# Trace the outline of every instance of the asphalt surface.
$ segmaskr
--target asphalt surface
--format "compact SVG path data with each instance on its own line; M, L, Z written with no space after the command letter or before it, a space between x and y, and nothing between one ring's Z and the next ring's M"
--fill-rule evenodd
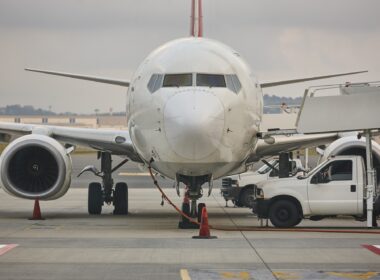
M32 214L33 202L11 197L0 189L0 279L60 279L64 280L79 279L184 279L282 279L380 279L380 255L367 249L362 245L380 245L380 235L370 231L364 234L352 233L283 232L253 231L260 223L249 209L228 207L224 207L224 201L216 189L212 196L201 198L207 205L210 224L217 227L227 227L233 231L211 230L211 234L219 238L208 240L198 240L191 237L198 234L197 229L185 230L178 229L179 216L167 202L161 207L161 194L152 187L149 177L133 175L132 166L119 171L130 175L116 175L117 180L126 180L131 187L129 191L130 204L128 216L114 216L112 204L103 207L102 215L92 216L87 214L87 186L94 176L87 175L79 180L74 180L74 185L64 197L55 201L41 202L41 208L45 220L35 221L26 219ZM366 225L347 218L340 219L327 219L319 222L303 221L298 228L343 227L358 228ZM74 157L74 175L83 166L91 163L92 155ZM181 199L175 194L175 190L170 187L164 190L177 206L181 204Z

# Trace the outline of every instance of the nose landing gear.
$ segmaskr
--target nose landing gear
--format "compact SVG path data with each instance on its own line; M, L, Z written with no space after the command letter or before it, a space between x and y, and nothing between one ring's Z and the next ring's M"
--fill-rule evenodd
M211 175L199 176L196 177L192 176L188 176L180 175L179 177L180 181L187 185L184 196L184 200L182 204L182 211L190 217L197 219L200 224L201 220L202 210L205 206L204 202L197 204L197 200L203 196L203 190L201 186L206 182L211 182L209 181L213 179ZM199 225L194 224L184 217L183 217L181 222L179 224L179 228L184 229L190 229L199 228ZM210 190L209 193L210 196Z
M112 178L112 173L114 172L126 163L128 159L124 160L114 168L112 168L112 155L108 152L99 152L97 157L101 159L101 171L97 170L97 168L93 166L87 166L79 173L78 177L88 170L102 179L102 184L97 182L93 182L89 184L88 195L88 214L97 215L101 214L103 203L109 204L113 203L114 207L113 215L128 215L128 187L126 183L122 182L116 183L115 188L114 187L114 182Z

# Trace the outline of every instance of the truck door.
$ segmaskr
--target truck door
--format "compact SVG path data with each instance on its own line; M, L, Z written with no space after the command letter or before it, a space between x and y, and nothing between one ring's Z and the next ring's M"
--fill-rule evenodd
M356 168L353 168L353 160L348 159L346 160L334 160L323 167L309 179L308 188L308 196L310 208L313 215L354 214L358 214L358 193L356 179L357 177L356 172Z

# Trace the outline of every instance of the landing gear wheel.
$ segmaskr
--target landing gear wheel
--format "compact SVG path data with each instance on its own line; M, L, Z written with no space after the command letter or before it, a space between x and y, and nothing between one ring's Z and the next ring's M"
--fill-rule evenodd
M93 215L97 215L101 214L103 202L103 194L101 184L96 182L94 182L89 184L88 195L88 210L89 214Z
M191 222L185 217L181 216L181 220L178 225L178 228L183 229L197 229L200 227L196 224L194 224ZM182 206L182 212L188 216L192 215L191 214L191 211L190 204L188 203L183 203Z
M186 203L183 203L182 206L182 212L186 214L188 216L190 216L191 212L190 214L190 204Z
M199 203L198 205L197 218L199 223L201 222L202 212L203 208L205 207L205 203Z
M269 218L271 222L275 227L286 228L293 227L297 225L301 220L300 218L300 214L295 203L292 202L288 200L281 200L274 202L274 203L270 208L269 214Z
M113 198L114 211L113 214L116 215L127 215L128 213L128 188L127 184L123 182L120 182L115 185L115 188Z

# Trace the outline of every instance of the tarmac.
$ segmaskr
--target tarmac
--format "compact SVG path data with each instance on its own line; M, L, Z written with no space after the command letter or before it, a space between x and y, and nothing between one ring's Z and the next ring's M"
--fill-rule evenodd
M42 213L45 220L33 221L26 219L32 215L33 202L12 197L0 189L0 245L0 270L0 279L135 279L194 279L363 279L380 279L380 256L376 249L370 250L362 245L380 245L380 235L351 233L278 232L242 231L237 228L259 226L260 222L248 209L242 208L226 207L217 187L210 197L204 197L201 202L206 202L210 222L213 226L236 228L235 231L212 230L211 235L217 235L218 239L206 240L191 239L199 232L195 229L189 230L178 229L179 216L167 202L162 207L160 193L153 187L149 177L142 175L134 175L135 170L127 169L117 173L118 178L137 183L129 190L130 207L128 216L112 216L112 206L104 206L101 216L91 216L87 214L87 189L78 185L71 188L65 196L55 201L41 202ZM304 220L299 227L364 227L365 223L346 218L328 219L317 222ZM174 189L168 187L164 189L178 206L182 199L177 196ZM75 183L80 184L91 179L87 177Z

